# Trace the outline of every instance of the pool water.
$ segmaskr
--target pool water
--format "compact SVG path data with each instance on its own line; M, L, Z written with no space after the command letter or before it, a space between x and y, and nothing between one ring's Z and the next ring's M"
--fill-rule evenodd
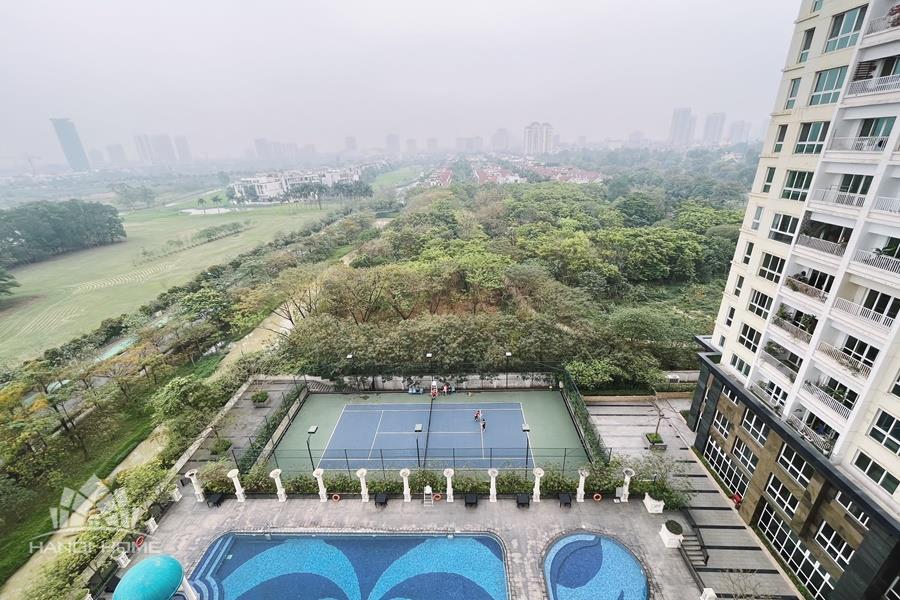
M554 543L546 555L544 562L544 574L550 600L646 600L648 596L647 579L639 562L629 550L613 539L599 535L585 533L565 536Z
M314 600L324 599L347 600L506 600L507 586L503 551L498 539L487 535L293 535L226 534L215 541L207 550L190 579L202 600Z

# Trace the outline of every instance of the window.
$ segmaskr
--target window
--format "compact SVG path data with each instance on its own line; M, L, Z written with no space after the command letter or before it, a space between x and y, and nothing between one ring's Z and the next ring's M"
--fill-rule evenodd
M788 125L784 124L778 126L776 134L775 142L773 148L773 153L777 153L781 152L786 137Z
M839 491L835 497L835 501L843 507L858 523L866 528L869 521L868 515L863 511L851 500L844 496L843 492Z
M776 169L773 167L767 167L764 182L761 189L762 193L767 193L770 191L774 178Z
M878 463L872 460L869 456L862 452L860 452L853 464L874 482L891 494L895 492L900 482L897 478L887 471Z
M735 354L733 354L730 360L730 364L739 372L745 377L748 377L750 372L750 365L745 362L745 361Z
M829 122L825 121L816 122L802 123L795 150L795 154L817 154L821 153L828 130L829 126Z
M900 396L900 375L898 375L898 377L895 382L893 386L892 385L891 393L895 395Z
M765 444L768 433L768 428L763 422L762 418L748 410L747 410L740 426L751 435L754 440L758 442L760 446L764 446Z
M749 264L751 259L754 246L753 242L748 241L745 246L744 254L742 260L743 264Z
M832 18L832 22L825 45L825 52L830 52L842 49L856 44L866 13L866 6L862 6L836 15Z
M824 520L815 536L816 541L843 571L847 568L855 550Z
M848 335L845 341L842 349L844 353L853 358L870 367L872 366L880 350L857 338Z
M784 390L779 386L768 380L762 387L768 395L772 402L774 402L778 409L782 409L785 405L788 394L788 392Z
M735 282L734 291L733 290L734 295L739 296L741 292L744 282L744 276L738 275Z
M718 346L720 349L724 348L725 343L726 339L724 335L721 335L719 338Z
M739 493L742 497L746 492L748 481L743 472L736 467L731 459L713 438L709 437L704 452L704 456L711 468L718 476L730 494Z
M725 322L726 326L730 326L732 325L735 314L735 308L733 307L729 307L726 317Z
M724 394L736 407L739 403L739 398L737 393L728 388L724 388L723 391Z
M781 196L784 199L803 201L806 199L808 191L810 187L813 176L813 172L788 170L783 190Z
M785 110L793 109L795 107L796 99L798 93L801 80L800 78L795 78L790 81L788 88L785 106Z
M778 554L787 564L808 591L818 600L824 599L833 588L830 575L814 557L799 538L776 512L768 502L764 502L757 524L761 533L769 542Z
M843 174L839 188L840 191L846 193L863 195L867 195L873 178L873 176L869 175Z
M763 211L763 207L758 205L755 209L753 218L751 224L751 230L758 230L760 225L761 218Z
M764 252L759 272L759 275L773 282L778 282L785 264L785 260L776 256Z
M896 454L900 454L900 419L899 419L880 409L869 432L869 436L877 441L892 452Z
M820 10L821 10L822 6L824 0L813 0L811 8L811 12L816 12Z
M885 316L891 319L895 319L900 311L900 299L873 289L869 289L863 302L863 306L878 315Z
M762 334L752 327L751 327L745 323L742 326L739 338L739 342L752 352L757 353L759 342Z
M790 491L773 472L769 477L765 490L769 496L776 504L780 508L789 516L793 516L798 505L798 500L792 495Z
M837 102L841 90L844 83L847 70L847 66L843 66L822 71L817 72L812 94L809 103L810 106L829 104Z
M878 118L867 118L862 120L857 140L855 140L851 150L858 151L881 151L886 147L887 139L890 135L895 121L895 117L880 117Z
M897 576L894 580L890 588L886 591L885 596L885 600L900 600L900 576Z
M815 29L809 29L804 31L797 63L803 63L807 61L812 44Z
M730 431L730 424L726 417L720 412L717 409L714 415L713 423L716 429L721 435L723 439L727 439L729 435Z
M791 243L799 221L797 217L784 214L778 213L774 215L768 238L787 244Z
M794 480L804 487L808 484L814 472L813 467L806 462L796 451L785 443L778 458L778 462Z
M732 453L740 464L746 468L748 472L752 475L755 471L758 461L757 457L746 443L742 439L737 439L734 446Z
M764 319L767 319L773 302L772 298L765 294L756 290L751 290L751 296L748 307L750 311Z

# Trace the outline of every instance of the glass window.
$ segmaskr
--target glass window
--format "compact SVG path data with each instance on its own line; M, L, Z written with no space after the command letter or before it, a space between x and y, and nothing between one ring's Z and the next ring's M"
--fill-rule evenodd
M897 396L900 396L900 375L898 375L898 377L895 382L893 386L892 385L891 393Z
M773 472L769 477L766 487L766 492L769 496L776 504L780 508L788 515L792 517L794 514L798 505L798 500L792 495L790 491Z
M795 450L786 444L784 444L778 459L779 464L783 467L791 477L801 485L805 487L809 482L814 472L813 467L806 462Z
M870 367L873 365L879 353L879 349L853 336L848 335L845 341L842 349L844 353Z
M740 296L745 279L742 275L738 275L735 282L734 290L733 292L735 296Z
M867 195L873 178L871 175L843 174L839 188L840 192L863 195Z
M811 12L816 12L820 10L821 10L822 6L824 0L813 0L811 8Z
M864 151L879 151L883 149L886 142L886 138L890 136L896 117L879 117L877 118L869 118L863 119L860 126L859 135L860 138L872 138L867 142L861 141L854 146L853 150Z
M863 511L850 499L844 496L843 492L839 491L835 497L835 501L839 504L858 522L864 527L867 527L869 520L868 515Z
M729 307L726 317L725 322L726 326L731 326L732 323L735 315L735 308L733 307Z
M900 574L894 580L890 587L885 594L885 600L900 600Z
M803 63L807 61L812 43L815 29L809 29L804 31L797 63Z
M768 428L764 423L762 418L753 413L749 410L747 410L741 423L741 427L750 434L753 439L758 442L761 446L765 445L768 433Z
M869 436L877 441L892 452L896 454L900 454L900 419L899 419L880 409L869 432Z
M800 85L801 79L799 78L795 78L790 81L788 88L785 106L785 110L792 109L794 108Z
M757 523L760 531L779 555L788 565L804 586L817 600L821 600L826 597L833 588L830 574L806 547L801 539L791 529L788 525L776 512L768 502L763 502L763 506Z
M775 167L767 167L766 172L765 179L761 189L762 193L766 193L770 191L772 183L774 179L776 170Z
M827 522L823 521L815 537L816 541L836 563L843 570L847 568L854 553L853 549Z
M752 327L751 327L745 323L742 326L739 337L739 342L752 352L757 352L759 343L762 334Z
M750 311L764 319L767 319L773 302L773 299L767 295L754 289L755 290L751 290L751 295L748 307Z
M783 124L778 126L774 145L773 149L773 153L777 153L781 152L786 137L788 125Z
M730 364L739 372L745 377L748 377L750 372L750 365L738 356L735 354L733 354L730 360Z
M746 492L748 481L743 472L736 467L731 459L727 454L712 437L709 437L704 452L704 456L711 468L718 476L730 494L739 493L742 497Z
M763 213L763 207L758 205L755 209L753 218L751 224L751 230L758 230L760 225L761 217Z
M781 196L784 199L803 201L806 199L811 183L813 176L813 172L788 170L783 190Z
M773 282L778 282L779 280L785 264L785 260L776 256L764 252L759 272L759 275Z
M735 405L739 405L739 398L737 393L726 387L723 390L724 395Z
M717 409L714 415L713 424L718 432L719 432L724 439L727 439L729 437L730 429L730 424L726 417L720 412Z
M832 20L825 46L825 52L829 52L839 50L856 44L866 13L866 6L861 6L848 11L835 15Z
M809 103L811 106L829 104L837 102L841 90L844 83L847 70L847 66L843 66L822 71L817 72L813 90Z
M795 148L795 154L817 154L821 153L828 130L829 126L829 122L825 121L815 122L801 123L800 133Z
M900 482L897 478L863 452L860 452L853 464L873 481L891 494L895 492Z
M751 475L755 472L756 467L758 463L758 458L744 441L739 438L736 441L732 453L740 464L744 466Z
M724 348L725 342L725 336L723 335L719 337L719 341L718 346L720 349Z
M787 244L791 243L799 221L797 217L792 216L780 213L774 215L768 238Z
M752 254L754 247L754 243L748 241L745 247L745 251L742 260L743 264L749 264L750 260L751 260Z

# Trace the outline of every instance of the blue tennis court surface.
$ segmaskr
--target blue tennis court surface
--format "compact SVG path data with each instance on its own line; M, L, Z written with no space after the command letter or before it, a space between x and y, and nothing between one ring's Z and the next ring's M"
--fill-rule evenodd
M318 464L323 469L330 469L444 467L473 468L528 468L534 465L526 432L521 431L525 418L520 403L467 402L463 404L443 403L434 405L429 421L429 404L346 404ZM480 410L486 424L485 428L474 417L475 410ZM421 425L422 432L415 431L417 425Z

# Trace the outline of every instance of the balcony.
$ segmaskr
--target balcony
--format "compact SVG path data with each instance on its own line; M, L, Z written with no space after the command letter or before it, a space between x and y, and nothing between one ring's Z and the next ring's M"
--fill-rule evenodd
M804 439L814 446L818 450L828 458L834 445L834 441L818 433L804 423L801 419L794 415L789 415L786 422Z
M792 382L796 381L797 371L796 367L772 354L768 349L764 349L760 354L762 360L777 369L780 373L784 375Z
M869 35L879 33L900 26L900 15L887 14L883 16L874 18L871 21L867 30L866 35Z
M789 276L785 278L785 286L795 292L801 293L820 302L826 302L828 297L828 293L812 286L806 283L800 281L793 277Z
M816 189L811 197L810 203L831 206L837 206L851 208L862 208L866 202L866 195L839 191L840 190L834 190Z
M781 415L783 408L783 402L774 396L767 390L758 383L752 383L749 388L752 393L777 414Z
M888 76L858 80L850 83L847 90L846 96L857 96L884 93L900 90L900 75L891 75Z
M840 244L813 237L803 234L799 234L797 238L797 244L801 246L838 257L842 257L846 249L846 244Z
M828 343L823 341L818 344L818 351L840 365L844 370L857 379L864 379L868 378L871 372L871 367L852 357Z
M864 250L857 250L854 256L854 261L886 271L900 275L900 259L895 258L879 254L875 252Z
M811 334L790 322L780 317L775 316L772 321L775 326L787 332L794 338L806 344L810 342L811 338Z
M819 402L827 407L831 411L841 417L842 419L846 420L850 417L851 408L846 406L826 391L809 382L804 382L802 386L802 390L814 398Z
M864 320L869 324L873 324L885 329L890 329L893 324L894 319L848 300L839 297L835 299L834 308L843 313L858 317Z
M900 198L879 196L877 197L871 211L875 212L884 213L892 215L900 215Z
M849 137L833 138L829 150L835 151L854 152L879 152L887 148L888 136L870 136L868 137Z

